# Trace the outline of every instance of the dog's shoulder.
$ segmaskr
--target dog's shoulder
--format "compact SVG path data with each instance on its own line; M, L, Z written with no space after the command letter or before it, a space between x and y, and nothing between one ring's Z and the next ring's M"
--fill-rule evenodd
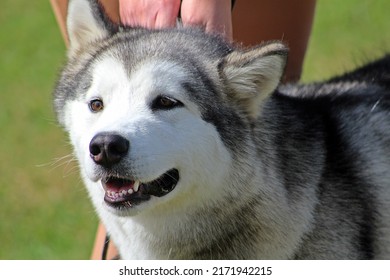
M292 100L299 103L308 104L312 106L318 105L322 107L332 105L333 108L338 105L345 106L348 104L356 104L357 103L369 106L372 102L376 103L379 99L383 108L390 111L390 55L385 55L384 57L369 63L353 71L345 73L322 82L317 82L306 84L295 84L281 85L274 95L279 99Z
M332 83L345 82L351 82L356 81L365 82L369 84L374 84L379 85L388 89L390 89L390 54L388 54L383 57L367 64L353 71L331 79L328 81Z

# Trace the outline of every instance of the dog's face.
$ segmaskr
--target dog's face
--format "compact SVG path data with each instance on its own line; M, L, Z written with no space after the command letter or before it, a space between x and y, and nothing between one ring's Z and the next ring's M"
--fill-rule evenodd
M250 123L259 115L259 105L265 97L273 91L278 84L284 66L286 50L282 44L274 43L246 52L235 51L217 38L206 35L199 31L174 29L158 32L131 29L119 32L104 20L93 1L72 0L69 7L68 27L70 40L69 61L58 83L55 94L55 105L60 121L68 131L91 197L97 207L103 204L107 210L121 216L162 209L182 209L214 200L232 191L225 189L231 179L232 169L236 167L234 160L234 150L241 149L249 140Z
M122 214L138 210L182 194L192 198L201 197L205 191L198 187L220 184L223 179L231 160L228 152L221 140L215 127L203 119L201 109L195 102L188 97L190 93L185 86L188 76L184 68L172 62L155 60L143 63L129 75L121 62L112 57L106 57L91 66L91 85L81 97L67 103L66 111L70 134L82 167L88 180L101 184L101 188L92 184L92 193L99 192L100 199L104 199L108 208ZM203 178L208 178L208 182L202 182ZM100 194L103 186L104 196ZM209 190L206 195L212 195Z

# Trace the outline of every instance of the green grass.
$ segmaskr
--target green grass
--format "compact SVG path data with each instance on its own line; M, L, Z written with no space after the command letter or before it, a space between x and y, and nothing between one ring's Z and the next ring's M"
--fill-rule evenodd
M23 0L3 0L0 12L0 88L1 92L0 113L0 236L1 242L0 259L82 259L89 258L93 241L97 220L79 177L76 162L69 162L69 157L59 161L55 159L72 154L65 134L56 124L51 103L51 92L58 70L64 59L65 49L48 0L27 1ZM342 72L373 58L378 57L390 49L390 20L388 14L390 7L390 1L386 0L365 1L347 0L318 0L316 18L304 68L303 81L309 81L323 79Z
M75 163L65 164L66 160L55 163L55 159L72 153L65 136L56 123L51 104L51 91L60 66L64 58L64 46L48 1L3 0L0 16L1 31L0 36L0 87L1 91L0 114L0 200L0 238L2 242L0 252L0 259L72 259L89 258L97 220L80 181Z
M308 51L306 56L303 75L303 81L312 81L331 77L333 75L339 74L352 69L368 61L379 57L385 53L390 51L390 20L388 14L390 6L390 1L386 0L358 0L317 0L317 10Z

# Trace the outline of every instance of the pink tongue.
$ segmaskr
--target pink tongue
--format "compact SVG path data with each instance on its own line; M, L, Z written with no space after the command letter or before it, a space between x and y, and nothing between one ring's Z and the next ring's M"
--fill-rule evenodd
M106 183L105 182L106 191L115 192L120 192L124 190L127 191L130 189L132 189L134 185L134 182L130 181L120 180L111 180Z

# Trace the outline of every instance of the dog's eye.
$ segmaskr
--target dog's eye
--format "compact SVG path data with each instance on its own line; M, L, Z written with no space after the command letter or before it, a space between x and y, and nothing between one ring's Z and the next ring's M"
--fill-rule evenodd
M103 101L100 99L94 99L89 102L89 107L92 112L98 112L102 110L103 110L104 106Z
M159 96L153 101L152 106L152 110L168 110L174 108L174 107L183 106L183 104L179 101L173 98L166 96Z

